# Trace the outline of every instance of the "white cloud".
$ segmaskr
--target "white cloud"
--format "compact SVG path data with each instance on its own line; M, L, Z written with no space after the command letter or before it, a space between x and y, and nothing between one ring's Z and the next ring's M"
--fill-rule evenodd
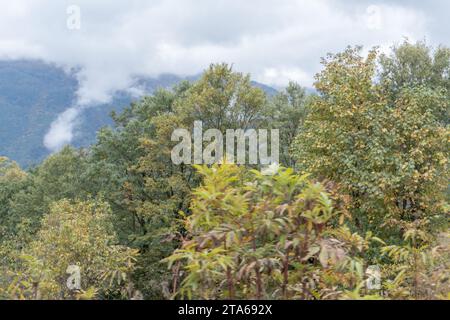
M81 111L81 108L75 108L73 107L68 109L64 112L58 116L58 117L52 124L48 132L44 138L44 146L50 150L57 151L61 149L64 145L68 144L72 141L73 137L74 128L76 124L77 117Z
M348 45L360 44L369 47L376 45L386 47L407 37L414 39L428 38L434 41L449 41L437 31L436 23L446 24L446 16L441 12L447 4L441 1L427 3L427 8L421 7L420 2L387 1L287 0L272 1L266 0L156 0L152 1L142 0L62 0L16 0L2 4L0 15L0 58L37 58L67 67L80 67L79 78L81 86L78 92L78 105L85 106L108 101L114 91L129 88L132 76L137 74L155 76L161 73L174 73L182 75L197 74L211 62L232 62L237 70L251 73L254 79L275 86L283 86L290 80L295 80L306 86L312 86L313 75L320 69L320 57L329 52L340 51ZM67 28L67 9L68 5L78 5L81 10L81 30L71 30ZM49 141L71 141L73 125L64 126L67 130L60 130L55 123L49 134L60 135L60 139L45 138L47 147L59 145ZM442 22L432 19L435 12Z
M311 79L311 75L305 72L301 68L291 67L287 68L283 67L275 68L269 68L264 69L262 74L258 79L263 83L268 83L274 86L279 88L286 87L290 81L294 81L294 82L306 84L310 83Z

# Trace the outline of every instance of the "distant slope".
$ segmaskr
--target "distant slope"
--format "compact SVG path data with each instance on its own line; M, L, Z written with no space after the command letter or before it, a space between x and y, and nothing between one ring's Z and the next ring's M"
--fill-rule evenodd
M67 74L58 67L37 61L25 61L0 61L0 156L5 156L16 161L21 165L25 167L38 163L50 153L43 145L43 138L58 115L74 104L76 98L75 94L78 87L78 83L75 77ZM84 111L80 118L80 124L73 142L74 146L86 146L95 141L96 132L102 127L112 123L110 116L112 110L121 111L124 107L128 106L133 99L129 94L118 92L110 104L95 106ZM165 74L157 78L139 78L138 83L148 95L158 88L170 88L184 79L195 80L198 76L184 78L169 74ZM263 89L270 95L276 94L276 90L268 86L254 82L254 85Z
M47 153L42 141L43 137L57 114L62 112L71 105L75 98L74 94L77 88L77 80L67 75L60 69L53 66L33 61L0 61L0 154L15 160L24 165L29 165L33 162L41 160Z

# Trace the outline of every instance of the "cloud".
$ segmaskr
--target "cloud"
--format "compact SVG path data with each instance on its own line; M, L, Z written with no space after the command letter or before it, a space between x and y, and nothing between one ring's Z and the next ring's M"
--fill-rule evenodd
M290 79L311 87L314 75L320 68L320 57L329 52L341 51L348 45L381 46L386 49L394 42L400 42L405 36L413 40L427 38L433 43L448 43L448 24L446 14L450 5L444 1L429 1L425 5L418 1L315 0L281 0L277 1L261 0L240 1L236 0L116 0L70 0L15 0L3 4L0 13L0 59L36 58L55 63L68 69L79 67L78 77L80 84L76 109L95 104L108 102L115 91L129 88L134 75L156 76L162 73L173 73L181 75L197 74L212 62L232 62L237 70L251 73L254 79L275 86L284 86ZM73 121L78 117L69 112L56 120L46 138L46 147L59 145L49 141L70 142L74 125L58 126L64 119ZM71 4L80 7L80 29L68 29L67 24L67 9ZM49 135L60 135L60 139L49 139Z
M68 109L58 116L58 117L51 125L50 129L44 138L44 146L48 149L53 151L57 151L72 141L74 129L78 115L80 114L82 109L77 107L73 107Z

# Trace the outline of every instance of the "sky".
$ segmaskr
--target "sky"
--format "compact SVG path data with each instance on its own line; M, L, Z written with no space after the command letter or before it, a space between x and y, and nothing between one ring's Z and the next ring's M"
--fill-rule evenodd
M421 1L417 0L370 1L364 0L171 0L0 0L0 59L38 59L64 67L67 71L77 67L80 86L77 103L55 121L50 129L46 145L50 149L56 149L72 138L73 123L83 107L109 101L114 91L130 89L133 75L157 76L162 73L173 73L179 75L192 75L200 73L211 63L222 62L233 64L235 70L251 74L254 80L279 88L291 81L296 81L305 87L312 87L314 74L320 70L320 58L328 53L342 51L347 45L363 45L367 50L376 45L387 52L392 45L400 43L407 37L410 41L425 40L431 45L450 44L450 20L448 16L450 1L442 0Z

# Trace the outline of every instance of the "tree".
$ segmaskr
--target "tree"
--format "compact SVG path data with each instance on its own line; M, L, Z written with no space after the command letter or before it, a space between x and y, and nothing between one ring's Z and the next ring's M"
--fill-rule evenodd
M62 200L51 205L50 212L43 217L42 226L35 238L22 252L18 252L21 262L17 268L11 276L12 282L8 293L11 298L32 299L75 299L88 291L90 298L99 297L106 297L117 294L116 291L127 284L129 274L132 270L136 256L136 251L118 245L111 221L110 210L106 203L99 201L95 201L71 203L67 200ZM67 273L69 266L76 266L80 268L81 289L75 290L67 286L69 276Z
M83 174L85 170L85 155L83 151L78 151L70 147L66 147L58 153L51 156L40 165L25 172L21 170L15 163L6 160L2 161L0 177L0 188L2 188L0 214L1 231L0 240L0 249L2 256L0 263L3 277L0 277L0 287L7 288L11 285L12 279L9 274L21 264L18 258L20 252L34 240L40 228L43 215L49 211L52 203L65 198L76 199L85 199L88 195L84 190L89 187L89 182L83 179Z
M20 169L20 167L15 162L8 160L10 159L0 157L0 241L5 238L14 234L14 217L11 216L11 201L14 195L25 188L27 183L27 173Z
M1 296L1 288L7 286L9 281L7 274L15 259L14 253L17 248L21 248L22 244L30 237L26 230L26 223L18 224L17 219L11 212L11 201L15 194L26 188L29 181L27 173L21 170L19 166L15 163L6 158L0 158L0 298Z
M394 95L398 95L406 87L411 87L426 86L435 89L442 88L450 92L450 80L449 76L450 66L450 49L440 45L435 51L424 42L418 42L413 44L405 40L400 46L393 46L391 55L383 54L380 57L380 63L381 67L380 74L380 80L387 91Z
M173 292L177 296L193 299L285 299L289 298L312 299L323 299L340 296L346 288L352 288L362 281L363 263L359 257L373 239L369 233L365 239L351 232L344 226L339 227L338 219L343 223L344 215L334 208L333 202L323 185L309 181L307 177L294 174L292 169L278 169L275 165L263 173L255 170L249 172L234 165L215 165L210 167L196 167L204 177L203 184L194 191L190 214L185 220L187 233L182 246L166 259L174 271Z
M202 121L205 129L215 128L223 132L228 129L245 129L255 128L264 120L263 109L266 104L266 98L264 92L251 84L250 75L245 75L233 71L232 67L226 64L212 64L203 74L201 78L196 82L192 86L186 93L186 97L178 100L175 106L175 112L179 114L185 124L190 126L186 128L189 130L195 121Z
M59 152L49 157L41 164L35 168L31 168L26 176L25 186L10 196L9 217L11 225L19 225L23 223L28 225L28 234L33 235L39 228L40 221L44 213L48 212L51 203L65 198L70 199L85 199L88 195L87 189L90 182L83 178L86 166L84 150L79 151L67 146Z
M295 164L295 160L292 156L290 151L292 144L302 127L308 111L307 106L308 102L311 98L301 86L294 82L290 82L285 91L279 93L272 98L268 105L266 117L268 127L280 130L280 162L283 166L294 168Z
M381 226L393 227L395 232L389 234L400 240L402 233L398 220L412 221L426 217L432 219L439 216L441 220L445 212L445 190L448 182L449 132L439 119L449 102L444 91L424 86L404 87L395 99L384 94L383 86L374 82L376 67L377 52L373 49L365 60L359 53L361 48L349 48L345 52L328 56L323 62L325 69L317 75L315 85L320 94L310 105L310 110L303 129L297 138L295 152L300 170L311 172L315 177L328 179L340 185L342 193L351 196L350 209L357 226L361 231L370 228L380 231Z
M450 101L450 48L444 46L440 46L436 49L427 46L425 42L418 42L414 45L406 41L399 46L393 47L391 56L384 54L380 56L380 61L381 69L379 73L380 82L383 88L384 94L395 100L400 96L403 89L410 88L426 87L433 90L443 92ZM444 123L449 125L450 113L450 102L445 109L440 111L438 119Z
M88 160L89 164L86 175L93 186L91 194L104 197L111 206L113 214L113 224L122 244L138 249L140 253L133 276L133 281L146 298L160 299L164 297L164 292L170 275L160 261L177 246L175 225L178 211L186 206L190 198L188 184L190 177L188 167L174 166L170 160L171 132L177 124L177 116L173 114L175 101L184 95L190 84L185 82L176 87L172 91L160 89L153 95L133 104L120 115L113 115L116 127L102 129L98 136L98 141L93 147Z

